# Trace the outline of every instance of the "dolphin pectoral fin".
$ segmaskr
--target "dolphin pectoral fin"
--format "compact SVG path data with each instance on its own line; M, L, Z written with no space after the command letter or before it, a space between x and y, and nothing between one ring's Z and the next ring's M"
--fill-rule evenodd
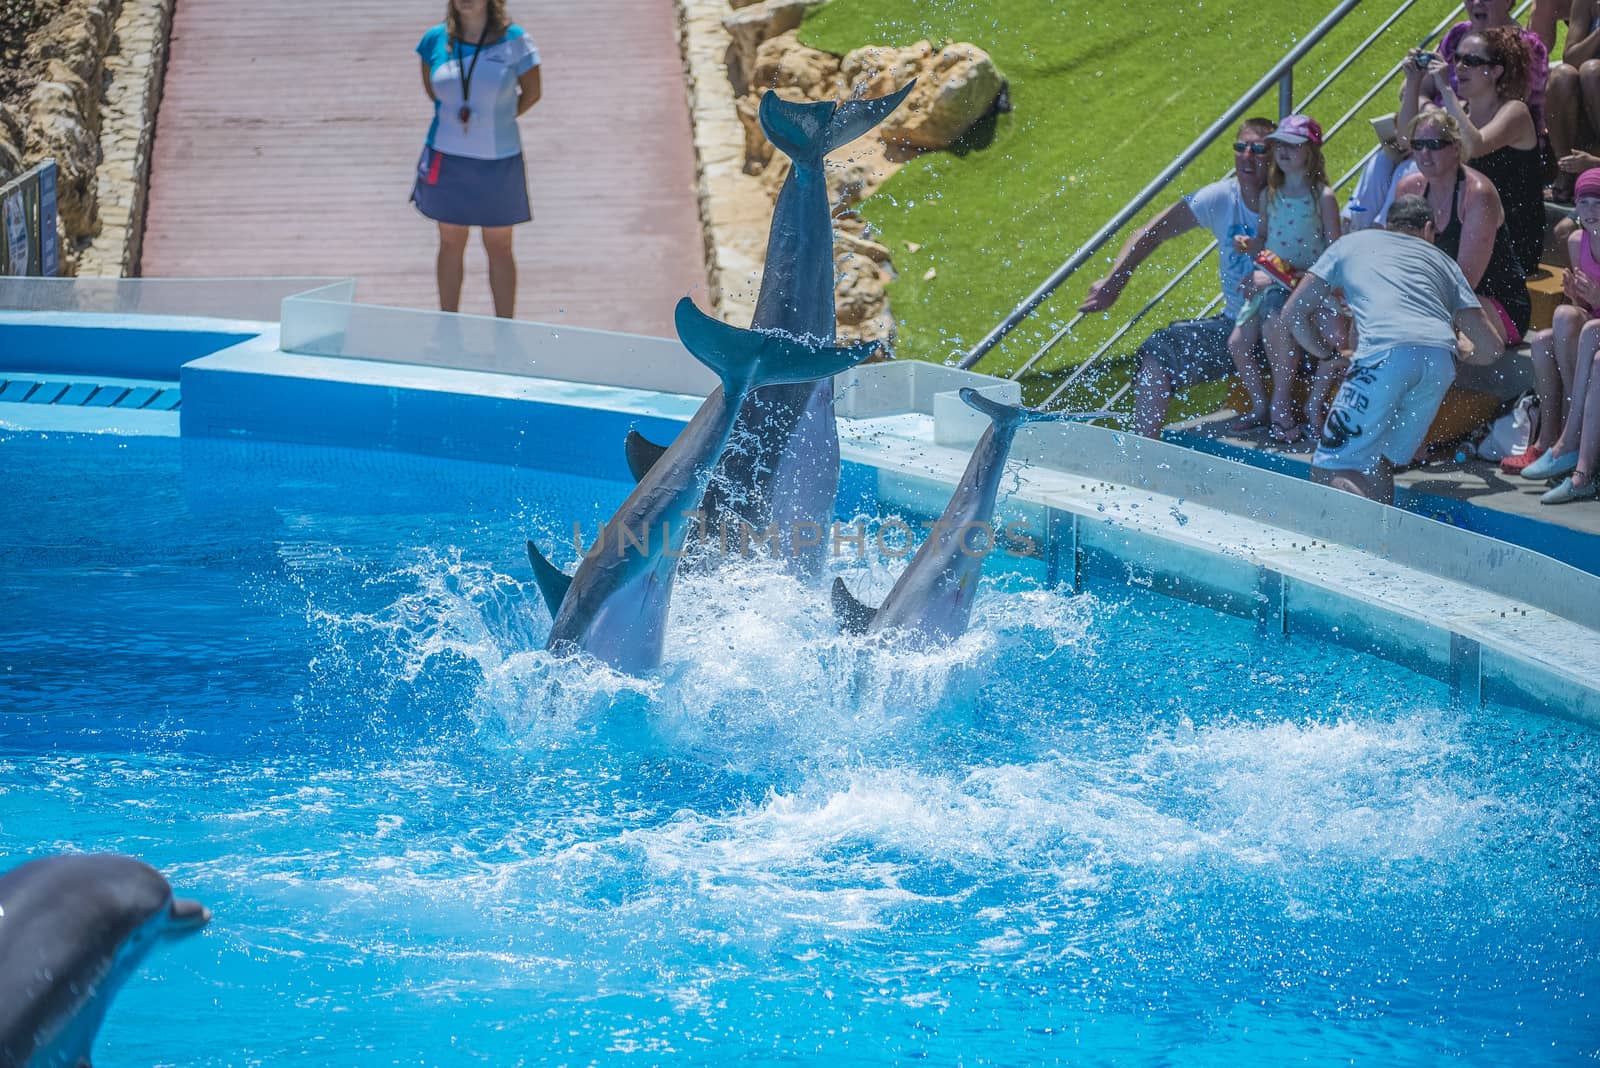
M839 103L828 126L825 152L830 152L858 138L875 127L896 110L908 95L916 83L914 79L897 91L882 97L867 99L854 99Z
M667 451L667 447L655 444L634 430L629 430L625 440L625 454L627 464L635 482L641 481L663 454Z
M573 579L548 561L530 539L527 543L528 556L534 571L536 581L551 615L555 617Z
M963 402L988 417L996 425L1003 428L1015 427L1025 423L1051 421L1091 421L1110 418L1121 418L1117 413L1109 411L1066 411L1048 412L992 400L971 387L964 387L958 391Z
M834 613L841 631L854 635L860 635L866 633L878 610L867 606L851 594L842 578L836 577L832 587L831 600Z
M702 312L687 296L676 305L675 322L680 340L692 355L720 376L729 395L768 385L807 382L837 374L865 360L882 346L880 342L868 342L847 346L812 345L801 338L784 333L736 328Z

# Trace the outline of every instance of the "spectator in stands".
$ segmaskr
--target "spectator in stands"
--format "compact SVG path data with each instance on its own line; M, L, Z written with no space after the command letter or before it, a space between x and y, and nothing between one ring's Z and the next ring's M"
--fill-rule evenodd
M1455 119L1441 109L1430 107L1417 116L1410 125L1409 138L1419 171L1401 182L1399 195L1424 195L1433 210L1434 244L1458 263L1474 290L1500 318L1510 345L1519 344L1531 318L1531 303L1523 273L1504 225L1504 213L1496 188L1483 174L1462 165L1461 133Z
M1444 110L1456 120L1462 136L1462 156L1490 181L1499 193L1512 246L1525 275L1537 271L1544 244L1544 155L1532 116L1525 103L1528 51L1517 32L1506 28L1467 32L1457 44L1453 63L1457 90L1443 93ZM1413 120L1415 93L1407 93L1399 124L1406 126ZM1427 73L1444 81L1444 60L1435 60ZM1407 78L1418 81L1426 75L1413 64L1406 64Z
M1533 0L1533 7L1529 17L1529 30L1538 35L1548 51L1553 51L1556 41L1558 22L1569 22L1573 0ZM1552 64L1552 75L1555 68Z
M523 30L508 20L504 0L448 0L445 21L429 29L418 45L423 85L435 108L418 169L411 198L423 215L437 222L440 239L436 268L441 309L450 312L458 311L464 268L464 255L472 227L479 226L489 263L489 280L496 316L511 318L517 289L511 227L532 219L517 118L537 102L541 93L539 53Z
M1224 378L1234 369L1226 344L1244 300L1254 266L1249 256L1234 249L1234 237L1255 235L1259 224L1258 213L1268 174L1267 138L1276 125L1268 119L1249 118L1240 126L1233 145L1235 175L1213 183L1176 201L1129 237L1118 254L1108 275L1094 282L1079 310L1087 314L1104 311L1115 303L1137 267L1165 242L1201 225L1216 237L1223 311L1208 318L1178 321L1155 332L1140 347L1133 432L1146 436L1158 436L1174 392L1200 383Z
M1374 226L1384 226L1389 206L1393 203L1398 183L1417 170L1407 140L1399 130L1397 113L1373 121L1380 140L1380 150L1372 156L1363 171L1342 215L1342 234Z
M1454 375L1458 328L1465 334L1471 348L1460 351L1463 361L1490 364L1503 353L1503 338L1494 319L1484 309L1457 263L1433 245L1434 211L1424 197L1403 194L1391 207L1387 229L1366 229L1335 242L1311 268L1284 310L1284 318L1302 345L1321 362L1337 358L1313 320L1319 311L1335 306L1335 290L1341 290L1356 324L1358 343L1350 369L1327 416L1311 468L1314 480L1391 504L1394 466L1408 463L1420 447Z
M1597 460L1600 460L1600 355L1591 357L1591 367L1582 405L1582 428L1579 448L1570 474L1541 497L1541 503L1551 505L1600 498L1600 484L1596 478Z
M1551 66L1547 88L1546 116L1551 150L1561 169L1552 188L1554 199L1562 203L1571 203L1575 178L1584 170L1600 164L1600 160L1582 149L1594 149L1600 142L1600 0L1571 0L1567 36L1561 63Z
M1278 313L1300 276L1341 233L1337 200L1327 180L1320 125L1306 115L1292 115L1284 118L1267 140L1274 142L1266 194L1256 234L1234 238L1236 250L1253 256L1264 269L1254 281L1255 293L1244 304L1229 342L1230 357L1250 399L1250 408L1228 427L1236 433L1271 423L1270 437L1281 445L1298 442L1306 433L1292 409L1292 387L1302 354ZM1263 340L1273 383L1270 403L1255 351Z
M1539 431L1527 451L1502 461L1502 469L1537 481L1567 475L1575 469L1579 460L1586 413L1584 398L1590 387L1593 364L1600 347L1600 262L1595 255L1595 242L1600 239L1600 169L1585 172L1577 181L1576 196L1580 229L1568 238L1570 267L1563 278L1563 289L1571 303L1557 307L1552 328L1533 335L1532 356L1540 405Z
M1438 50L1440 57L1448 64L1453 60L1457 46L1466 33L1504 27L1517 31L1529 49L1527 102L1538 129L1544 130L1544 104L1549 68L1549 49L1539 34L1530 29L1523 29L1510 15L1514 0L1464 0L1463 6L1469 20L1453 25L1446 33ZM1429 103L1441 104L1445 89L1456 89L1455 78L1458 71L1448 66L1443 75L1430 70L1420 84L1420 97L1414 102L1419 106ZM1411 84L1408 80L1403 95L1411 92Z

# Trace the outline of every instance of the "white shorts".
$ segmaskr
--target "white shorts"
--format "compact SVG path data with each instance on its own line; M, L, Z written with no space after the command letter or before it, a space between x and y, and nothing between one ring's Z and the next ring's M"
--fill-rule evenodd
M1435 346L1403 345L1370 356L1351 366L1330 409L1312 463L1321 470L1375 472L1382 456L1397 466L1409 463L1420 447L1446 393L1456 376L1453 350Z

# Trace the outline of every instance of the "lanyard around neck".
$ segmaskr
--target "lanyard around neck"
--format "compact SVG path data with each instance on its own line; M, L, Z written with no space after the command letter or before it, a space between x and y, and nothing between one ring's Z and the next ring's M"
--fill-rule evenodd
M480 34L470 66L465 61L459 52L466 42L456 37L458 63L461 67L462 75L463 105L469 104L471 81L478 61L482 54L489 29L489 20L486 19Z

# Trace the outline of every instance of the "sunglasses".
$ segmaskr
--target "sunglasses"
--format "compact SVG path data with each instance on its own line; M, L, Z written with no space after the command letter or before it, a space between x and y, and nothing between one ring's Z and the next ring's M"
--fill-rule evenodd
M1264 155L1269 149L1268 143L1262 141L1252 142L1236 141L1233 145L1233 150L1237 153L1241 153L1248 152L1255 155Z
M1453 61L1456 65L1471 68L1485 67L1494 64L1494 60L1488 57L1474 54L1457 54Z
M1422 150L1439 151L1456 144L1454 140L1446 138L1415 138L1410 141L1413 149Z

